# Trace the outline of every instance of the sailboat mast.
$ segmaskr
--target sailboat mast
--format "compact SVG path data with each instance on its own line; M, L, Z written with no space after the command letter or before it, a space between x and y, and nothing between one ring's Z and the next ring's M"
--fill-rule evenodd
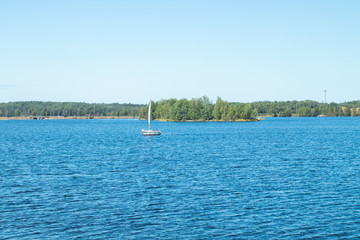
M151 129L150 121L151 117L151 103L150 101L148 112L148 121L149 129Z

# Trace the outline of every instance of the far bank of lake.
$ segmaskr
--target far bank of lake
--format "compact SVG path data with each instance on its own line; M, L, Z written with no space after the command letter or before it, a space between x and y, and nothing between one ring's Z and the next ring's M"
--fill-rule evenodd
M95 116L91 117L79 116L70 116L66 117L62 116L45 116L47 117L41 116L24 116L20 117L0 117L0 120L72 120L77 119L81 120L88 119L138 119L138 118L139 117L118 116ZM155 121L168 122L255 122L260 120L264 120L264 118L260 118L248 119L239 119L231 121L225 120L187 120L179 121L168 119L154 119ZM140 120L148 120L146 119L139 119Z
M47 117L39 116L23 116L21 117L0 117L0 120L64 120L83 119L137 119L137 117L119 116L121 117L115 116L96 116L92 117L78 116L71 116L67 117L61 116L45 116Z

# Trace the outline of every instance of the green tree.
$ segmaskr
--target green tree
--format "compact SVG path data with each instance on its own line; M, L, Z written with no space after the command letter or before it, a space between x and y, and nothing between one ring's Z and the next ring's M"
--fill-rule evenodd
M16 107L14 115L17 117L21 116L20 115L20 110L17 108Z
M180 121L187 120L188 118L188 116L189 104L187 100L183 98L183 99L178 100L173 106L171 110L171 117L173 120Z
M244 112L243 112L241 117L244 119L251 119L252 117L252 108L250 104L247 104L244 109Z
M201 118L205 120L210 120L212 119L213 105L210 100L207 96L204 96L198 100L201 103L198 105L202 106L200 112Z
M351 116L351 109L347 107L347 108L344 109L344 116Z
M236 106L235 104L231 104L228 108L226 119L233 121L236 120Z
M80 106L78 107L77 116L82 116L83 114L81 107Z
M308 107L301 107L299 110L299 116L304 117L310 117L311 115L311 109Z
M219 97L218 97L213 109L213 114L212 112L213 117L215 120L219 120L224 119L226 115L226 111L227 103L224 101Z
M197 120L201 118L201 110L200 106L197 101L196 99L191 99L189 102L188 118L191 120Z
M287 108L283 111L279 113L279 117L291 117L292 113L291 115L291 111L289 107Z
M311 111L310 115L313 117L318 117L316 116L320 115L320 112L318 108L316 107L314 108L312 108Z
M144 106L140 108L139 114L139 118L142 119L147 119L147 110L148 112L147 108L148 110L147 106Z

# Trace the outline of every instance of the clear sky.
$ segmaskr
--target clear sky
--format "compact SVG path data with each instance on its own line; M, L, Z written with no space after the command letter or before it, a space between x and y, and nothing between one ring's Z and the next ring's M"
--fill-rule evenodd
M205 95L214 101L218 95L226 101L247 102L267 100L274 101L312 99L320 102L324 100L324 90L327 90L327 101L340 102L360 99L360 1L356 0L262 0L166 0L162 1L154 0L32 0L2 0L0 4L0 102L19 101L71 101L97 103L147 103L150 99L155 100L174 98L197 98Z

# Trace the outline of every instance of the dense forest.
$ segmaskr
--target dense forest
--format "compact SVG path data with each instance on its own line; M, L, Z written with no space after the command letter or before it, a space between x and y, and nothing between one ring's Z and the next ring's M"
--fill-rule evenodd
M238 103L229 103L220 98L219 97L214 105L207 96L195 99L188 100L184 98L179 100L175 99L163 100L156 102L152 102L152 112L151 119L163 119L177 121L184 121L188 120L199 121L215 120L220 121L233 121L241 119L247 120L257 116L257 112L250 104ZM147 106L145 106L140 109L139 118L142 119L147 119Z
M315 101L309 100L303 101L288 101L276 102L264 101L251 103L251 105L257 112L261 116L286 117L298 116L299 117L306 117L329 116L360 116L359 108L360 106L360 101L356 101L341 103L320 103Z
M210 101L208 97L204 96L205 97L190 100L184 99L177 100L177 99L162 100L157 102L152 102L152 119L167 119L176 121L195 120L205 121L206 120L229 121L235 121L241 119L251 119L257 116L288 117L296 116L303 117L332 116L359 116L360 101L347 102L339 104L335 103L325 104L310 100L302 101L287 101L277 102L265 101L249 103L231 103L218 98L214 104ZM143 106L140 110L139 114L139 118L143 119L147 119L147 107Z
M87 103L65 102L48 102L30 101L28 102L18 102L0 103L0 117L8 117L31 116L65 116L63 117L72 116L126 116L137 117L140 109L143 105L129 104L120 104L116 103L108 104L93 104Z
M287 117L297 116L302 117L331 116L360 116L360 101L356 101L341 103L321 103L309 100L301 101L261 101L250 103L238 103L228 102L218 97L214 104L208 97L204 97L191 99L171 99L156 101L152 101L152 119L163 119L177 121L184 121L188 120L201 121L213 120L220 121L235 121L241 119L251 119L258 116ZM138 117L141 119L147 119L147 105L131 104L121 104L115 103L109 104L65 102L50 102L30 101L28 102L18 102L0 103L0 117L43 116L62 116L66 117L71 116L113 116Z

